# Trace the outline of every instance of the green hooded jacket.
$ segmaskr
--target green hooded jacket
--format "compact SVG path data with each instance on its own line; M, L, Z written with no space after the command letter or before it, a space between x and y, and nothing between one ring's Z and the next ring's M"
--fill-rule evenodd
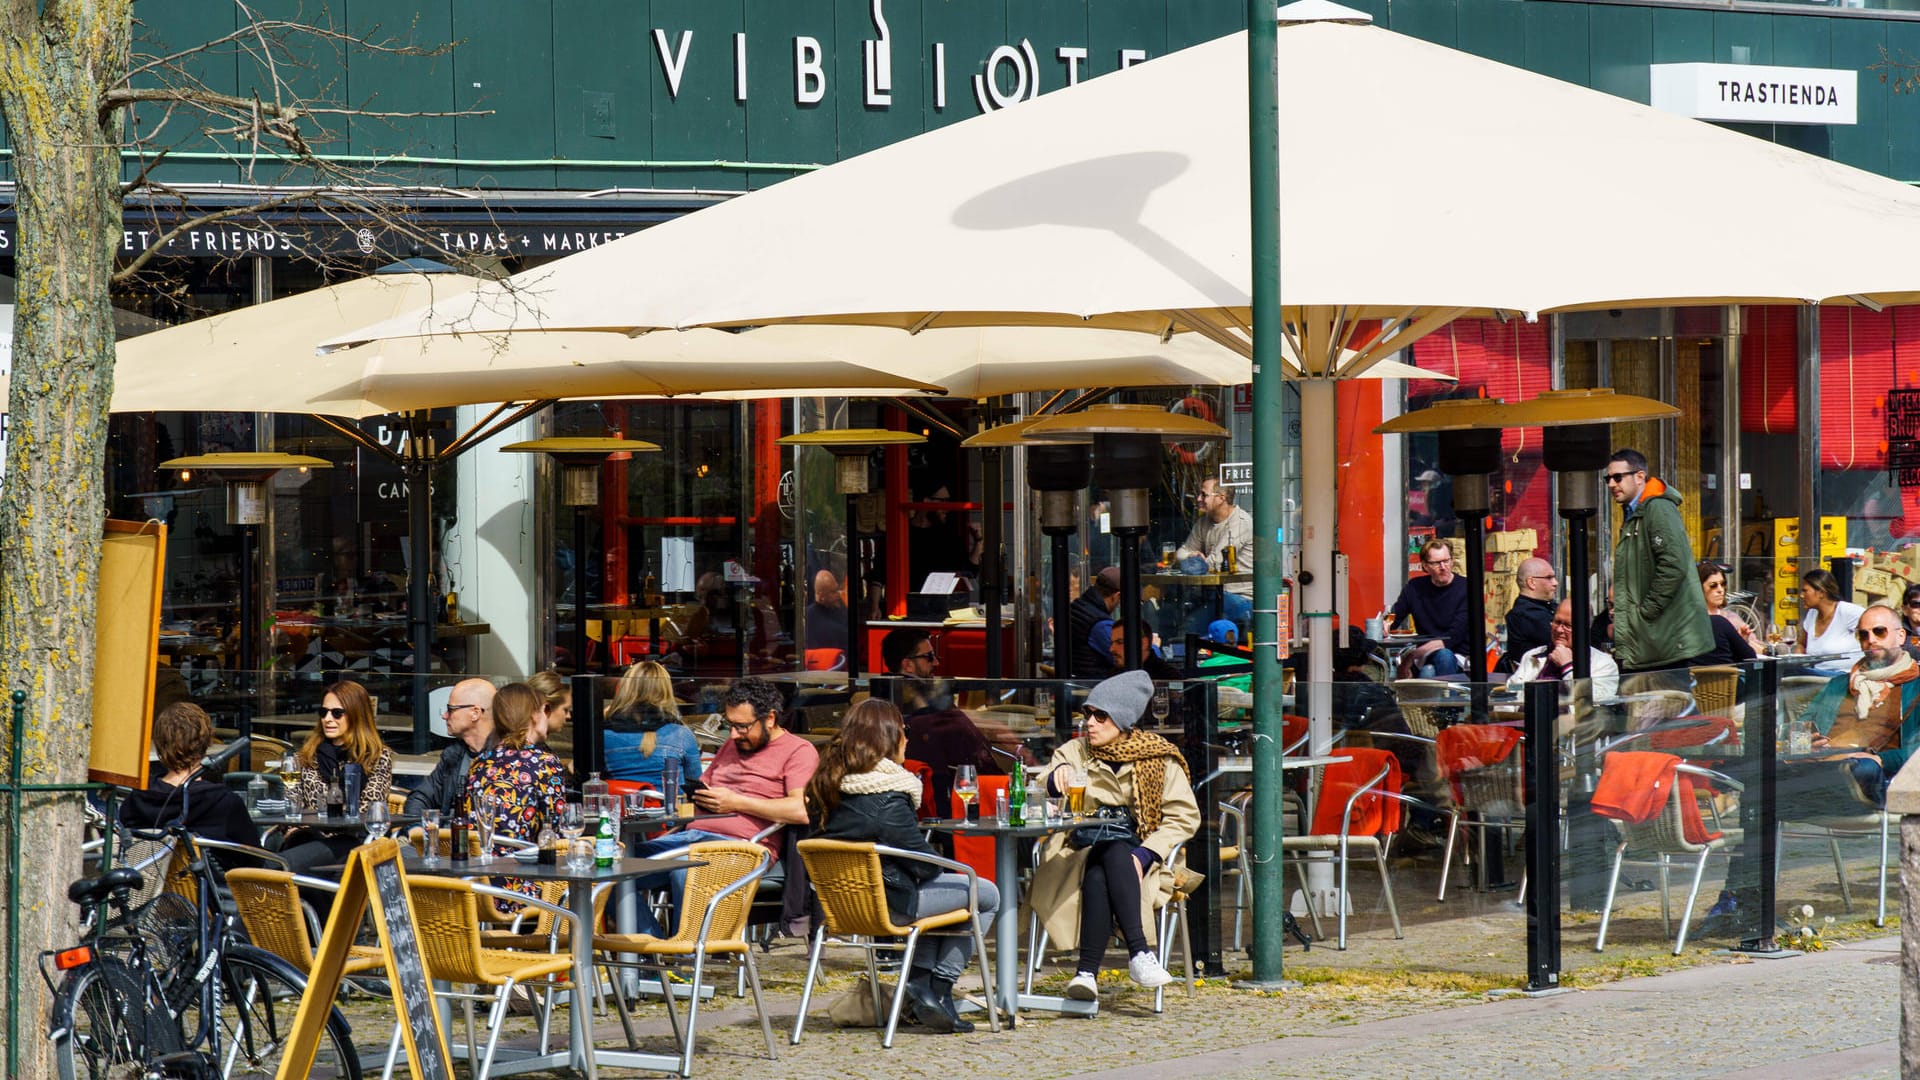
M1614 655L1621 668L1641 670L1682 666L1713 648L1712 629L1686 531L1679 512L1680 496L1657 479L1649 479L1637 510L1623 520L1614 552Z

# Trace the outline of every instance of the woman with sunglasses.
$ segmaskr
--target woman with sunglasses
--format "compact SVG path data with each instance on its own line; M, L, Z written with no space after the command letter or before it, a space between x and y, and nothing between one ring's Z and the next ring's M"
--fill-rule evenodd
M1727 581L1725 568L1711 561L1700 561L1696 567L1708 610L1714 638L1713 648L1697 660L1700 665L1724 665L1752 660L1757 654L1752 629L1726 606Z
M1061 745L1042 774L1052 796L1064 796L1071 781L1085 777L1084 806L1089 814L1104 809L1131 811L1133 834L1075 846L1089 837L1080 831L1053 834L1045 843L1030 886L1031 903L1053 942L1078 942L1078 964L1066 996L1078 1000L1097 1000L1097 973L1117 923L1129 952L1128 972L1136 983L1151 990L1172 981L1152 950L1153 910L1172 896L1178 879L1187 872L1183 863L1168 864L1174 847L1192 838L1201 818L1179 749L1159 736L1136 728L1154 693L1154 682L1142 671L1130 671L1102 681L1090 691L1085 704L1086 735Z
M1915 642L1920 640L1920 584L1910 584L1905 589L1902 596L1900 610L1902 625L1907 631L1910 649L1914 647Z
M364 686L346 679L325 687L314 726L295 756L299 772L288 792L295 807L324 807L331 784L342 780L345 765L356 764L363 774L359 801L349 812L356 814L387 798L392 782L394 754L381 740L375 723L372 699ZM298 831L289 837L281 853L298 873L343 860L360 838L350 833L319 834Z

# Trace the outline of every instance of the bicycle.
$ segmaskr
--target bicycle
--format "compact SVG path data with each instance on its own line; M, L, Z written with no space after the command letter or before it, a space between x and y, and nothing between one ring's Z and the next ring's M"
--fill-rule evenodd
M70 884L67 897L82 908L83 940L75 946L40 954L41 975L55 993L49 1031L62 1080L96 1080L133 1074L153 1080L227 1080L272 1077L305 989L306 977L276 955L243 942L235 920L218 907L219 873L205 853L196 853L186 868L197 894L191 904L177 892L165 891L137 906L130 897L146 885L141 871L123 867ZM362 1070L347 1021L336 1006L330 1012L311 1076L359 1080ZM169 840L182 852L195 852L192 836L177 824L157 834L132 832L141 841ZM64 972L56 987L53 972Z

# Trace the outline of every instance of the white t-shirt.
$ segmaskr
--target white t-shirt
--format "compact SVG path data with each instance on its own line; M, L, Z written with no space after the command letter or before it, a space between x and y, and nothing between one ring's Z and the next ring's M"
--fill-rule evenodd
M1865 609L1861 606L1847 601L1838 601L1832 618L1825 634L1815 637L1814 628L1818 615L1817 611L1808 610L1802 621L1803 639L1803 653L1810 656L1829 656L1843 659L1849 665L1863 656L1856 637L1859 620Z

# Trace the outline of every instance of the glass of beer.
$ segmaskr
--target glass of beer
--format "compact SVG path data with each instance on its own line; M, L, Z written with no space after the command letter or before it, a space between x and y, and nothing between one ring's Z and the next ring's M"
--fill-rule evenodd
M1077 816L1085 813L1084 801L1087 778L1085 771L1078 768L1072 768L1067 778L1066 810L1068 814Z

